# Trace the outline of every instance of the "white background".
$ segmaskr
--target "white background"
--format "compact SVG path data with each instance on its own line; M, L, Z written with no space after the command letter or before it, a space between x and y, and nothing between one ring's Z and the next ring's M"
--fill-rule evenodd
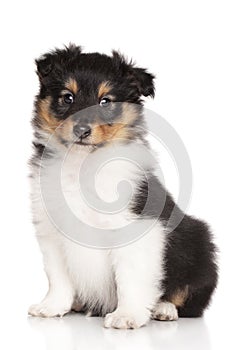
M233 310L232 301L232 178L233 58L232 44L233 22L232 2L224 0L218 1L165 1L85 1L27 1L6 1L1 7L1 63L0 67L1 87L1 128L0 132L1 152L1 242L0 246L1 316L1 341L6 343L0 347L7 349L19 348L30 349L129 349L220 349L223 345L230 349ZM32 133L30 125L34 96L39 89L33 60L49 49L71 42L83 45L86 51L110 52L112 48L119 49L129 57L133 57L139 65L147 67L157 75L155 101L148 101L147 106L166 118L175 128L185 143L192 162L194 181L192 200L188 212L206 220L212 225L220 251L220 282L211 307L202 320L182 320L170 323L153 322L147 327L134 331L119 331L102 329L102 319L93 318L89 319L76 315L62 319L46 320L27 320L27 307L34 302L38 302L46 291L47 283L42 268L41 258L31 225L28 194L27 161L30 155ZM167 154L159 151L168 189L175 194L177 185Z

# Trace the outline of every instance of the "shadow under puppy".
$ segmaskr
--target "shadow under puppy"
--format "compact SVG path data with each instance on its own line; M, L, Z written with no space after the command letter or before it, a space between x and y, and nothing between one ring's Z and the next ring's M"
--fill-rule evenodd
M150 319L167 320L175 320L179 317L199 317L208 305L217 282L216 250L207 224L182 212L156 177L156 164L146 164L146 173L140 172L134 162L123 163L119 160L103 171L97 187L106 202L111 202L117 181L124 178L132 183L133 196L125 209L107 217L89 206L79 193L80 188L76 175L83 161L88 155L89 164L85 171L84 191L91 191L89 177L93 176L93 165L98 158L114 150L124 152L137 150L136 146L141 145L149 149L146 139L146 130L144 122L142 97L154 96L154 76L145 69L136 67L117 52L113 52L112 56L96 53L82 53L80 47L71 45L65 49L53 51L44 55L36 61L38 75L40 82L40 90L35 102L35 112L32 124L34 128L34 151L31 161L32 209L37 238L44 258L44 266L49 282L49 290L42 302L29 308L29 314L34 316L51 317L65 314L72 310L83 311L96 315L105 316L104 327L125 328L135 328L145 325ZM148 232L130 244L112 249L95 249L76 243L61 233L48 214L41 196L40 168L42 156L44 173L51 195L49 204L57 215L58 221L66 223L70 220L61 209L49 174L54 171L58 162L65 159L62 170L62 181L64 194L73 211L82 221L93 227L99 227L112 231L133 221L137 224L150 221L156 222ZM170 231L167 225L172 212L178 224Z

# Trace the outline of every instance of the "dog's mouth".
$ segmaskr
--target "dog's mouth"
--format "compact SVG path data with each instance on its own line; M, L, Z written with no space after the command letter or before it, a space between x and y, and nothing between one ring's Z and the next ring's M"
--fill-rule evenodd
M84 146L95 146L95 145L89 142L85 142L81 140L77 140L79 141L76 141L73 143L79 145Z

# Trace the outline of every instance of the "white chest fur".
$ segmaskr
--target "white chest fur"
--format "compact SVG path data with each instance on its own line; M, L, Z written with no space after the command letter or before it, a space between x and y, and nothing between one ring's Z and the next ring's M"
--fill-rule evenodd
M120 283L125 288L131 290L132 298L141 298L145 296L137 292L137 285L143 284L148 285L148 291L143 292L151 305L161 294L160 288L153 289L156 281L158 285L162 277L162 266L164 239L163 227L158 223L152 227L147 234L137 241L125 247L113 249L95 249L83 246L72 241L70 236L66 237L60 233L56 226L56 221L68 223L64 228L69 228L69 217L63 216L63 211L56 194L56 187L54 187L54 175L60 174L61 187L65 202L69 209L82 222L91 227L105 229L118 229L134 220L129 212L128 205L135 189L135 185L140 176L142 170L150 166L146 160L141 157L141 163L137 164L129 158L124 159L124 154L136 153L131 144L130 153L126 146L120 148L116 151L112 148L108 154L105 149L88 154L83 150L68 153L62 161L57 163L50 159L44 161L42 177L40 182L34 177L32 190L34 219L38 222L36 227L38 240L44 257L45 268L50 281L54 285L53 290L60 288L65 290L63 294L71 294L70 289L81 303L91 309L99 308L104 313L112 311L116 308L121 288L115 286ZM46 203L42 203L41 193L41 185L45 186L42 190L48 195ZM132 278L132 286L127 286L127 276ZM117 187L122 181L126 181L126 187L121 188ZM47 209L51 209L54 216L52 221ZM111 157L114 153L116 158Z

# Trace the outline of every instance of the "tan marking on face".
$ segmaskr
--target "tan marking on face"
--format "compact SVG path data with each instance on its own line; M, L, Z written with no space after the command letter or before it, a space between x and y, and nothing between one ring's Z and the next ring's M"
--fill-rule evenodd
M122 113L119 117L117 121L113 125L101 124L95 124L92 129L91 138L91 142L95 144L102 143L109 141L116 141L122 139L127 140L132 136L133 128L132 130L129 128L135 121L139 117L138 110L137 106L127 103L122 103Z
M74 138L73 132L74 122L70 119L72 118L68 118L62 123L61 123L59 127L56 131L57 136L61 138L66 141L71 142Z
M76 80L72 78L68 78L70 79L66 82L65 87L74 94L77 94L78 90L78 85Z
M187 286L182 290L180 289L175 292L172 296L170 302L174 304L177 307L182 307L187 299L188 295L188 286Z
M124 140L130 139L133 135L132 134L133 131L129 128L139 116L137 106L132 105L127 103L123 103L122 108L122 113L119 117L117 121L112 125L105 124L100 120L91 124L92 132L88 141L92 144L99 144L111 141ZM57 137L65 141L72 142L74 139L73 128L75 123L72 119L68 118L64 121L60 121L55 118L52 114L50 109L51 101L51 97L46 97L48 98L38 101L38 114L41 120L42 129L52 134L57 128L56 133Z
M122 104L122 112L121 119L120 119L124 124L129 125L133 124L137 118L138 119L140 117L138 111L138 106L135 105L130 103L129 103L126 102Z
M53 116L51 111L50 109L51 101L51 97L47 97L44 99L42 99L38 101L37 109L38 115L40 119L41 123L41 127L46 131L50 133L53 133L56 128L60 125L61 121L59 121Z
M103 125L97 125L92 129L91 138L91 142L94 144L98 144L106 142L121 139L128 139L129 137L129 133L127 129L125 124L119 123L117 123L111 126L105 124Z
M100 98L107 95L110 91L111 91L112 87L109 81L105 81L101 83L98 87L98 98Z

